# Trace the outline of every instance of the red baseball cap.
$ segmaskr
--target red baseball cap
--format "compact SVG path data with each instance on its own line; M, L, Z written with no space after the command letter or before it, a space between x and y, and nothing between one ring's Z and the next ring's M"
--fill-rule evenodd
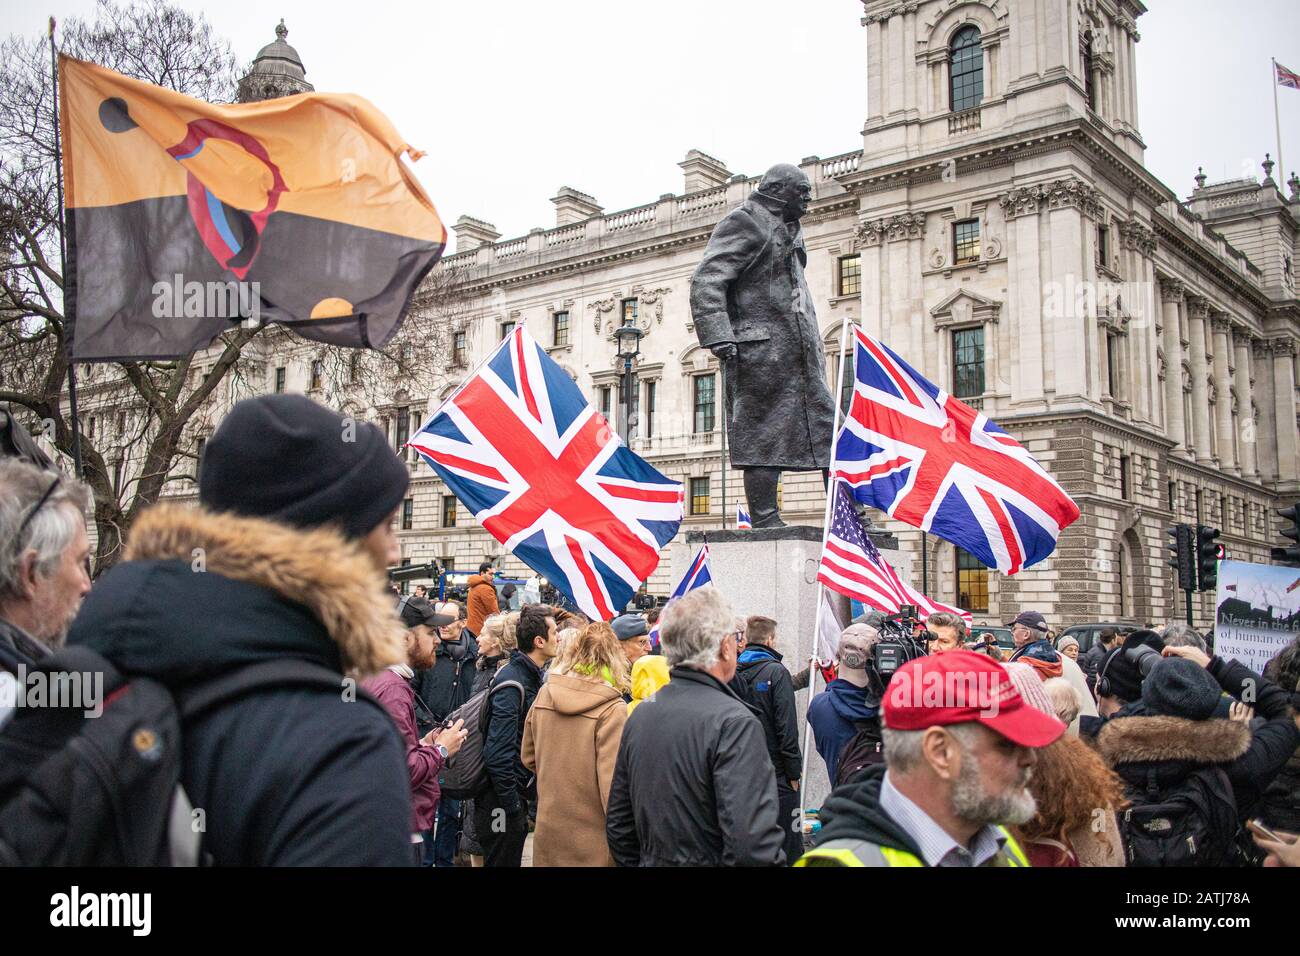
M890 680L883 702L884 725L891 729L909 731L976 721L1021 746L1043 747L1058 739L1066 730L1065 724L1029 705L1021 696L1003 667L986 655L964 650L917 658L903 665Z

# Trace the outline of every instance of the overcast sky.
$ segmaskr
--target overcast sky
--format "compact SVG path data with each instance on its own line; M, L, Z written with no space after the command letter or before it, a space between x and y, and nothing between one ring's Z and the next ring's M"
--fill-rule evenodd
M408 141L430 153L413 167L449 225L464 213L489 220L508 238L555 224L551 198L562 184L590 193L610 212L682 190L678 163L692 147L721 158L734 173L758 174L773 163L860 149L865 105L865 41L860 0L655 0L506 0L342 3L337 0L231 0L209 6L180 0L184 7L202 11L246 63L270 40L281 16L317 90L359 92L381 107ZM1190 193L1198 164L1212 180L1255 174L1267 150L1276 156L1270 56L1300 73L1300 32L1295 0L1148 0L1149 12L1138 20L1139 118L1149 168L1182 197ZM0 0L0 33L42 34L49 12L63 18L92 14L94 0L57 0L39 5ZM1300 91L1281 89L1279 95L1287 172L1300 168Z

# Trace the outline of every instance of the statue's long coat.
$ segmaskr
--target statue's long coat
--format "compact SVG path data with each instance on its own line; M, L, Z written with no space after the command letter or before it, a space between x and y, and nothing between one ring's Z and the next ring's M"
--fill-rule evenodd
M691 284L691 305L696 334L703 348L734 341L738 350L737 361L728 365L729 387L723 397L731 396L729 443L734 467L773 467L791 471L828 468L834 421L834 400L828 388L823 344L804 274L807 256L799 223L786 223L764 197L754 196L724 218L715 229Z

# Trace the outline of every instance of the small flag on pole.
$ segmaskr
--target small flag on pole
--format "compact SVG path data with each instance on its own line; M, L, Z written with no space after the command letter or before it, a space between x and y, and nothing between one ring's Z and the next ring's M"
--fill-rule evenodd
M680 597L692 590L712 584L708 545L705 543L693 558L685 573L670 596L669 601ZM649 635L653 648L658 652L659 644L659 622L657 621L651 630Z
M592 620L612 620L659 564L661 550L676 534L682 518L682 486L627 449L575 383L521 325L505 338L481 367L442 405L410 442L487 532L524 563L547 579Z
M969 612L934 601L904 582L883 557L863 528L844 484L837 481L831 520L823 550L818 576L818 580L835 591L855 599L872 608L890 614L898 612L904 604L917 606L919 617L924 621L931 613L946 612L959 614L969 627L973 616Z
M1274 61L1277 83L1280 86L1288 88L1300 90L1300 75L1288 69L1281 64Z
M743 506L737 505L736 519L737 529L742 530L752 530L752 525L750 516Z

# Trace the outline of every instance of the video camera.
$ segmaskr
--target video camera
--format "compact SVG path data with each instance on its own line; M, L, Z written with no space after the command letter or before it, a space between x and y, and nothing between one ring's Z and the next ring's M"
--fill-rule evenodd
M935 636L924 628L915 605L903 605L897 613L884 616L877 626L882 638L873 648L873 663L882 685L887 685L895 672L909 661L924 656L928 653L928 642Z

